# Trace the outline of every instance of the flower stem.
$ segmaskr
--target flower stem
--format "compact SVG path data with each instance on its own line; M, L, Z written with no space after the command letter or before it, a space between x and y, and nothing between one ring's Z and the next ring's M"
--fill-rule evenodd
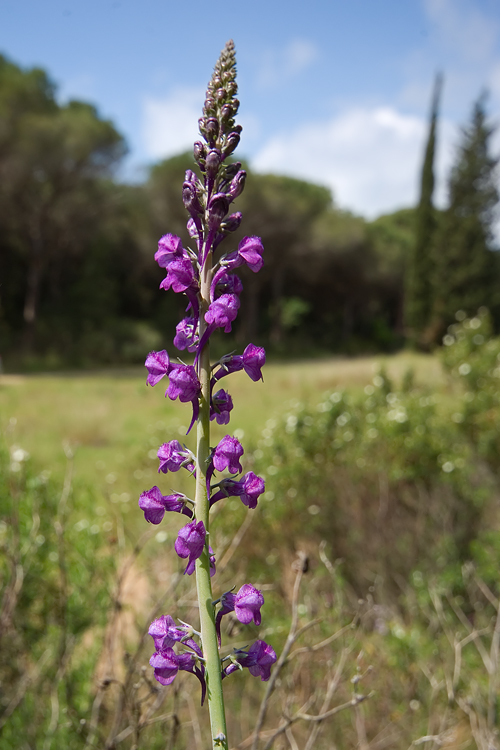
M227 750L226 725L222 685L221 667L216 630L210 574L209 551L209 500L206 487L206 478L210 448L210 359L209 344L207 343L200 354L198 375L201 386L200 408L197 426L197 462L195 508L197 521L203 521L207 533L205 549L201 557L196 561L196 580L203 650L205 661L207 689L213 748ZM206 325L204 317L210 302L210 289L212 270L212 253L209 252L201 270L200 338Z

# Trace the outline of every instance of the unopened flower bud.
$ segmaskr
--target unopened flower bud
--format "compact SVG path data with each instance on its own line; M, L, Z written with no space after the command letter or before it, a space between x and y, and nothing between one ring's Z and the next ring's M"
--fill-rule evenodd
M221 162L221 157L220 153L217 149L213 149L208 152L207 158L206 156L205 171L209 177L215 177L218 169Z
M190 237L194 239L198 239L199 235L198 230L196 226L196 224L193 218L190 218L187 223L187 229Z
M201 214L203 210L200 203L195 185L191 182L187 181L184 182L182 196L185 208L192 214Z
M240 170L235 176L232 181L229 189L228 194L232 201L241 194L244 188L246 177L246 173L244 170Z
M204 104L204 109L207 114L210 114L214 112L216 104L215 100L211 97L207 97Z
M206 148L202 142L197 140L194 144L194 149L193 147L195 161L198 161L205 158L206 154Z
M219 88L215 93L216 99L219 101L224 101L227 97L227 91L223 88Z
M215 141L217 139L219 132L219 124L216 118L211 117L206 120L205 128L206 136L208 141L211 142Z
M221 229L227 232L232 232L236 231L239 227L242 220L242 216L241 212L235 212L226 218L224 222L221 225Z
M225 121L229 120L235 113L235 109L233 108L232 104L224 104L222 108L221 109L221 118L224 122Z
M224 193L217 193L212 198L209 205L209 219L208 217L209 229L212 231L217 229L227 213L229 204L228 199Z
M233 162L235 163L228 164L226 167L226 176L228 177L232 177L236 175L241 168L241 162Z
M240 139L240 135L235 132L231 132L228 136L226 140L226 145L222 152L222 155L224 159L228 156L233 153L239 143Z

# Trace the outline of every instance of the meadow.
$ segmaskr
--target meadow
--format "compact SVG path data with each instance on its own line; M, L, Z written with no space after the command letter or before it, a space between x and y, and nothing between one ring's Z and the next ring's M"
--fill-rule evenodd
M104 500L126 493L135 501L148 483L154 484L157 468L156 452L161 442L176 438L193 448L193 435L186 437L186 413L182 406L163 398L161 383L155 390L145 385L146 373L144 368L125 368L121 370L84 373L33 375L0 375L0 410L3 430L7 429L10 443L27 451L38 466L60 478L64 476L66 461L65 447L74 453L75 479L89 480ZM441 386L444 382L440 362L430 356L406 353L392 356L348 359L340 358L281 364L267 363L264 372L265 381L256 386L241 372L233 376L230 389L237 408L231 420L231 431L243 431L247 442L255 447L268 420L279 417L292 402L315 403L324 391L347 387L361 390L384 365L391 376L400 382L408 369L414 370L418 381ZM214 445L226 432L213 422ZM134 502L135 520L139 519Z
M496 742L499 680L500 607L497 574L500 551L498 527L498 383L500 348L485 314L457 325L440 357L403 353L392 356L266 364L263 383L254 384L240 372L232 377L231 392L236 408L230 432L245 438L246 466L266 476L266 492L255 511L247 511L236 498L217 503L214 537L221 591L247 578L263 591L266 601L265 627L258 634L274 645L279 658L270 684L234 674L226 689L232 748L406 748L414 745L486 748ZM149 675L149 622L161 612L189 621L196 619L196 607L181 564L170 551L179 522L168 518L158 527L148 527L137 505L139 493L157 483L170 490L168 479L158 478L156 451L162 442L176 438L183 442L185 409L163 397L162 386L146 387L144 370L20 376L4 375L0 380L0 416L3 435L0 540L4 554L1 570L3 655L0 661L0 748L205 748L207 726L190 675L179 676L171 687L159 689ZM244 647L258 632L229 618L223 636L232 647ZM178 473L174 489L189 491ZM213 443L227 431L216 427Z

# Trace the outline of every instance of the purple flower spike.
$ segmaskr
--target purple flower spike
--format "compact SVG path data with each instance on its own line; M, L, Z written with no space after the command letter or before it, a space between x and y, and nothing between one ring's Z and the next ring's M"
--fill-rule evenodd
M222 425L228 424L230 420L230 412L233 408L233 402L230 394L221 389L211 398L210 419L211 421L216 420L217 424Z
M166 268L174 259L178 259L188 255L182 246L182 241L178 236L171 234L167 234L162 236L158 243L158 250L155 254L155 260L161 268Z
M180 558L188 558L188 564L183 574L191 575L195 569L195 562L201 555L204 549L206 533L204 525L202 521L198 523L194 520L179 530L175 545L175 549Z
M220 442L215 449L212 458L214 469L220 472L226 469L232 474L236 474L242 472L242 468L239 460L244 452L243 448L237 439L227 434Z
M170 372L171 367L168 354L165 349L159 352L150 352L145 362L145 366L148 371L147 384L154 386L166 375Z
M184 496L176 493L164 497L158 487L155 486L149 490L142 493L139 499L139 506L144 513L147 522L157 525L161 522L166 512L179 512L190 517L194 516L192 512L186 505Z
M167 443L162 444L159 449L157 454L160 461L158 472L168 473L168 471L175 472L182 468L186 468L190 471L194 471L194 458L192 453L181 445L176 439Z

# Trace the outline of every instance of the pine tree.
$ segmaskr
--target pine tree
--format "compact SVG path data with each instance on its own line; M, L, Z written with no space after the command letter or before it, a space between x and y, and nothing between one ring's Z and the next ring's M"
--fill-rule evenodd
M433 315L434 298L432 280L434 273L434 259L433 246L436 228L436 212L433 205L434 177L434 164L438 110L442 86L442 76L438 74L435 81L432 100L429 130L421 176L420 198L416 213L415 240L406 275L405 304L405 323L409 339L413 345L425 348L425 335Z
M449 207L445 213L439 233L436 257L434 320L433 330L436 343L438 343L447 326L454 321L457 310L463 310L469 315L474 315L480 306L491 307L497 305L498 267L497 255L493 251L495 242L493 226L499 197L497 182L497 159L490 154L490 144L494 128L488 123L485 109L486 97L483 93L474 106L470 125L463 129L456 162L449 177Z

